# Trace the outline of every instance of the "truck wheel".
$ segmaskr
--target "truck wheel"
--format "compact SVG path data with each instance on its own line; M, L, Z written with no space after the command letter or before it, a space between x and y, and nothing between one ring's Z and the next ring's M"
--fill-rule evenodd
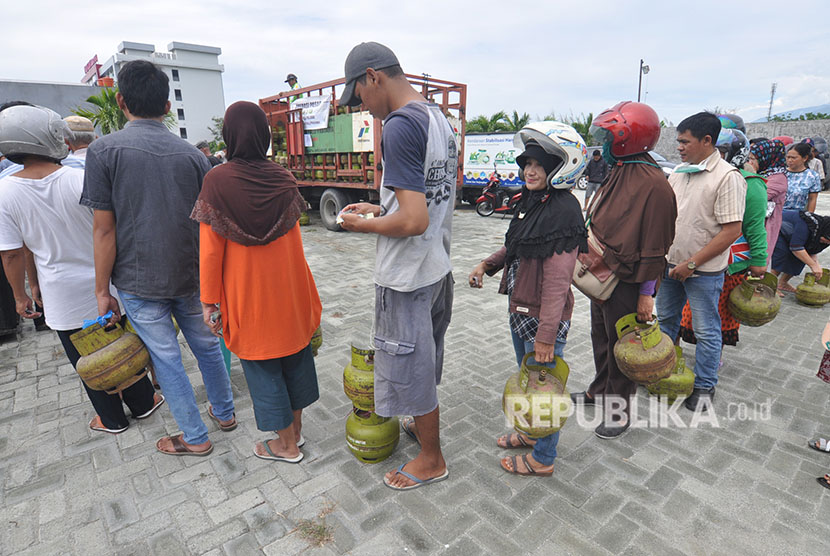
M329 188L324 191L320 199L319 207L319 211L322 223L328 230L335 231L342 231L341 227L336 221L337 216L342 209L349 204L348 196L343 192L333 188Z

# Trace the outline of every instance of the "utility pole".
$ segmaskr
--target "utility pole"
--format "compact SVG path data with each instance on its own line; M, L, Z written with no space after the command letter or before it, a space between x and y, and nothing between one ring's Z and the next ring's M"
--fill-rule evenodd
M649 73L650 69L648 65L644 65L644 60L640 59L639 75L638 94L637 100L639 103L641 98L642 84L642 76Z
M771 93L769 105L767 121L769 122L771 118L771 115L773 106L773 102L777 87L777 83L773 81L771 88Z

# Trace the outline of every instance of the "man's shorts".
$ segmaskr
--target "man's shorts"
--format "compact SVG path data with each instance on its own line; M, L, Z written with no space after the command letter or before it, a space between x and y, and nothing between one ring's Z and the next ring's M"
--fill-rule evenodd
M444 351L444 336L451 319L454 281L451 272L436 283L410 292L402 292L376 285L375 316L375 332L374 387L375 411L379 416L390 417L400 415L422 416L432 411L438 406L437 387L441 380Z
M592 182L588 181L586 187L586 198L592 196L597 190L600 187L601 183L599 182Z

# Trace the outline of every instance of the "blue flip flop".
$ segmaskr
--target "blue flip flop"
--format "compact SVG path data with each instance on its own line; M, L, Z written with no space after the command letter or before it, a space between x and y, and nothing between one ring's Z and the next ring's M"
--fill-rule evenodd
M415 484L404 487L397 487L390 484L385 476L384 477L383 481L386 486L394 490L403 491L412 490L434 483L442 481L448 478L449 474L447 469L439 476L428 479L420 479L402 470L405 464L401 464L396 470L396 474L401 474L414 482Z
M416 434L412 431L411 427L414 423L414 417L403 417L400 421L400 426L404 433L413 440L420 445Z

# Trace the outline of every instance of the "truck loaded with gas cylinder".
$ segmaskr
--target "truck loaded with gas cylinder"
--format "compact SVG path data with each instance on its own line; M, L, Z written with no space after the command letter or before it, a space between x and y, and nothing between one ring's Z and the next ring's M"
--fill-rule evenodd
M322 222L328 230L339 231L337 216L346 205L360 201L378 201L382 176L381 121L362 108L341 106L338 101L345 84L345 77L285 92L259 100L259 105L266 114L272 130L272 159L285 167L294 174L303 196L312 208L318 208ZM464 156L464 121L466 102L466 85L434 78L426 74L422 76L406 74L407 79L428 101L439 105L456 132L459 148L457 185L459 197L463 181L462 171ZM300 95L295 101L290 99Z

